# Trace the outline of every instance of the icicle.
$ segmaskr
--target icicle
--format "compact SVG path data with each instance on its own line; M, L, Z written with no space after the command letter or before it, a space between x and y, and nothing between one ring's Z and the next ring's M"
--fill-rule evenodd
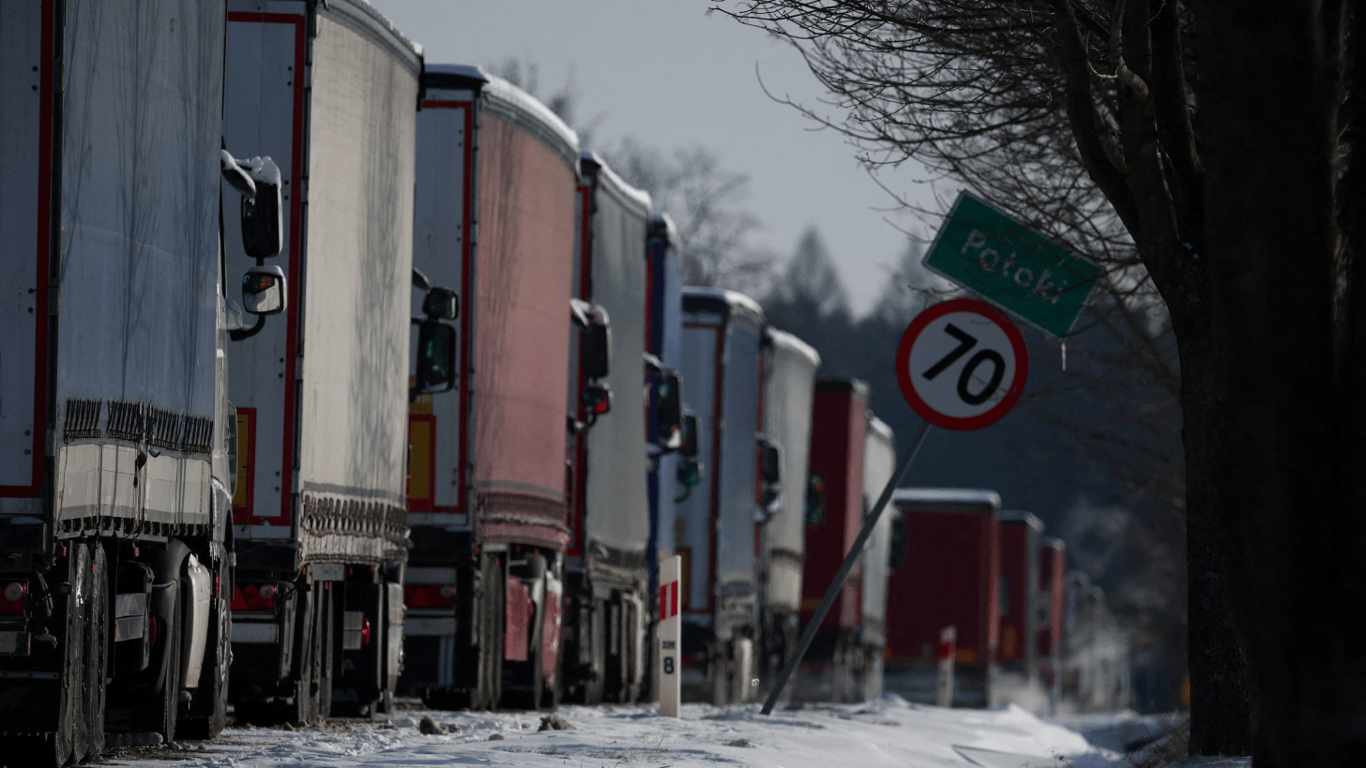
M1062 371L1066 372L1067 368L1067 353L1066 344L1065 340L1061 342L1061 363Z

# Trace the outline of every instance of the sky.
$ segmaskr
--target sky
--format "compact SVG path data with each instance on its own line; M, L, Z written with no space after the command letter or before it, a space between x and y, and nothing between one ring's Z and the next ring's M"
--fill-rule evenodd
M540 94L551 94L571 79L580 99L578 121L597 120L590 149L610 147L625 136L667 152L700 144L718 155L727 169L750 177L748 209L763 223L752 242L788 258L806 226L816 225L835 259L856 313L861 314L872 306L906 247L906 230L920 237L933 236L913 215L891 212L895 201L857 163L854 150L836 131L822 130L791 107L774 101L764 91L818 108L825 92L792 47L718 13L706 14L712 3L702 0L503 0L491 3L461 0L370 0L409 39L423 46L427 63L497 66L512 57L538 66ZM882 184L925 205L934 203L922 168L882 172Z
M687 768L830 768L834 766L908 768L1133 768L1141 755L1117 754L1122 744L1151 740L1162 732L1163 720L1126 713L1072 718L1065 727L1042 720L1013 705L991 710L947 709L909 704L895 695L863 704L811 705L796 711L780 708L768 717L759 713L757 704L718 708L700 704L684 704L680 718L658 718L655 705L561 706L556 713L575 729L538 731L542 715L535 712L427 712L407 708L374 723L343 719L295 731L270 728L229 728L215 741L181 744L171 750L123 750L106 756L106 761L128 768L383 768L432 768L459 765L541 768L613 768L632 766ZM1246 757L1198 763L1204 768L1250 768ZM450 733L424 736L417 727L426 714Z

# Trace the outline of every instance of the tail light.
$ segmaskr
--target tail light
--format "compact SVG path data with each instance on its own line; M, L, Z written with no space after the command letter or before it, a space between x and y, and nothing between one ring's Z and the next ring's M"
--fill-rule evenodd
M368 618L363 620L361 631L362 644L366 646L370 643L371 637L371 624Z
M264 611L273 612L275 608L276 584L258 584L235 585L233 599L231 607L233 611Z
M25 606L25 599L27 592L27 585L23 582L12 582L5 585L3 590L0 594L0 615L23 615Z
M453 607L456 588L452 585L418 584L419 585L405 585L405 604L407 608L440 608Z

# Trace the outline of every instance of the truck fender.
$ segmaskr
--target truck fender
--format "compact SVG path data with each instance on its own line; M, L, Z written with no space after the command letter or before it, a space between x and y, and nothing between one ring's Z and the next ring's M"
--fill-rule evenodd
M190 554L185 561L185 573L190 589L184 602L187 610L186 626L189 631L188 643L182 656L184 662L182 679L186 688L192 689L197 688L204 658L212 609L212 579L208 568L200 563L195 555Z

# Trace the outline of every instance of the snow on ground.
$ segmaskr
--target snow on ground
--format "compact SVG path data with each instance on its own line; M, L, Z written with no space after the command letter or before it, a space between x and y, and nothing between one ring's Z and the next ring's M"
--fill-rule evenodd
M1042 720L1014 706L991 710L944 709L910 704L895 696L862 705L814 705L762 715L757 704L720 708L697 704L684 705L681 719L658 718L655 705L586 707L562 706L556 712L577 730L537 731L543 715L532 712L471 713L402 709L383 721L333 720L320 727L302 729L228 728L217 740L161 748L121 749L108 752L102 764L140 768L277 768L420 768L451 765L610 768L617 766L802 768L979 766L986 768L1131 768L1132 764L1117 752L1092 745L1077 731ZM445 735L423 735L418 726L425 714L452 731Z

